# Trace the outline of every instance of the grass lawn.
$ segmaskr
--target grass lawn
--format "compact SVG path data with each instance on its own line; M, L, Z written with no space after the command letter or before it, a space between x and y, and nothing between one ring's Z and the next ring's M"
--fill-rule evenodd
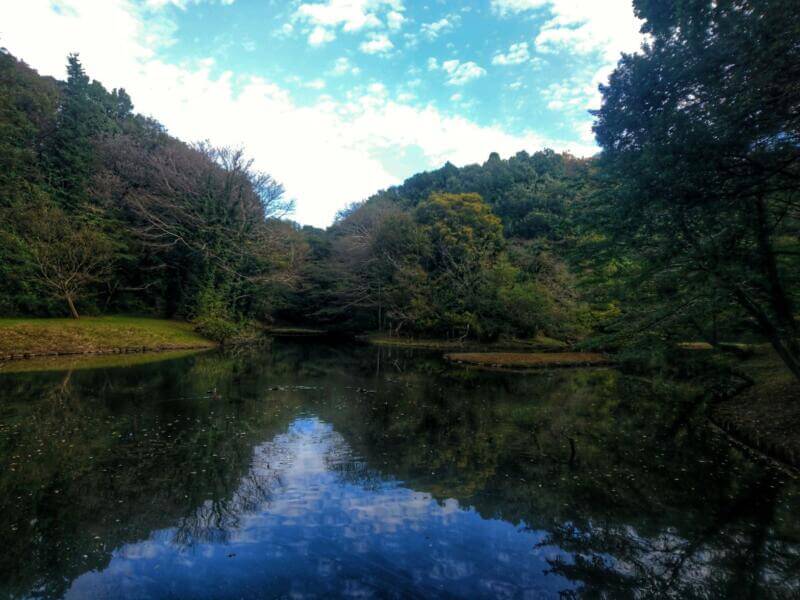
M74 354L87 353L105 353L119 351L180 349L210 347L216 345L196 333L191 324L177 321L123 316L107 317L85 317L78 320L70 319L46 319L24 318L0 319L0 358L21 357L28 355Z

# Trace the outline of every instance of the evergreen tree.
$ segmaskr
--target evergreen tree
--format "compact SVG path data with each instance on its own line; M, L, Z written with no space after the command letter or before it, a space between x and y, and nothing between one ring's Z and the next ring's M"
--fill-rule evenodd
M92 139L103 131L108 125L108 119L99 98L101 94L97 87L91 83L85 72L77 54L71 54L68 58L67 72L68 76L63 92L53 135L48 149L49 183L56 199L63 207L74 210L87 199L87 191L95 156Z
M688 318L709 316L696 310L713 306L716 313L731 305L771 344L794 375L800 380L800 328L796 313L800 289L800 89L800 16L795 3L787 0L654 1L638 0L634 5L652 39L641 54L624 56L605 87L595 130L604 150L603 165L614 180L608 190L610 217L605 221L616 240L640 262L640 271L660 280L656 295L672 314L682 313Z

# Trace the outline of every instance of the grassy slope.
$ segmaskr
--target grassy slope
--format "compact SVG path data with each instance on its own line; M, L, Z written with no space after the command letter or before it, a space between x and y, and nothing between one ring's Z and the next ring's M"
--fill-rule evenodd
M128 350L155 350L212 347L214 343L198 335L188 323L174 321L144 318L115 316L111 317L87 317L79 320L65 319L0 319L0 357L31 355L95 353Z

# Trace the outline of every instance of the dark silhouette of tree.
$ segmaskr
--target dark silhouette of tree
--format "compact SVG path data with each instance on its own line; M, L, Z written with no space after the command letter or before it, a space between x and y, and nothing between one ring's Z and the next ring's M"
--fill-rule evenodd
M603 101L594 130L603 149L603 165L612 178L605 197L611 214L606 222L618 242L632 251L646 274L666 282L661 299L671 307L690 307L718 294L718 307L730 302L772 346L790 371L800 380L800 329L796 316L800 268L798 245L800 219L800 14L788 0L700 2L693 0L658 2L634 1L637 14L645 20L644 30L653 37L640 54L624 56L603 91Z

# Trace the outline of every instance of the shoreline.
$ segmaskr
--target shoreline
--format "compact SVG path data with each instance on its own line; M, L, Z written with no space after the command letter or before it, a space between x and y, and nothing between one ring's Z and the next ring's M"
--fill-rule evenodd
M512 370L519 372L551 368L569 368L608 367L613 366L614 362L610 357L597 353L565 352L530 352L526 353L514 352L466 352L462 353L449 353L444 355L445 359L456 364L487 369L502 370Z
M502 340L491 342L483 342L472 340L461 341L431 338L394 337L371 333L358 335L354 339L372 345L399 348L445 351L453 353L482 352L563 352L568 351L570 345L559 340L542 337L528 340L518 339Z
M68 319L13 319L0 319L0 362L10 362L45 357L69 356L116 355L177 350L189 350L218 347L217 343L198 334L190 323L172 320L121 316L87 317L78 320Z
M101 356L127 354L157 353L184 350L189 350L212 349L218 345L212 344L157 346L152 347L144 346L140 347L136 346L132 347L114 347L95 350L79 351L52 351L37 353L28 352L19 354L8 354L0 355L0 363L7 363L28 360L37 358L60 357Z
M190 323L172 320L119 316L105 317L86 317L82 319L0 319L0 372L10 372L23 363L48 363L59 358L69 361L104 357L113 361L113 356L160 354L217 348L218 344L199 335ZM731 359L757 383L706 407L705 416L709 422L737 443L795 470L800 469L800 402L800 387L783 372L777 358L768 350L758 348L745 358ZM614 357L594 352L570 352L565 343L548 339L516 340L488 343L464 341L386 337L373 334L357 336L359 342L392 348L440 352L443 359L454 366L519 374L537 372L545 369L586 368L614 368ZM327 337L328 332L300 326L284 326L265 331L266 336L298 338Z

